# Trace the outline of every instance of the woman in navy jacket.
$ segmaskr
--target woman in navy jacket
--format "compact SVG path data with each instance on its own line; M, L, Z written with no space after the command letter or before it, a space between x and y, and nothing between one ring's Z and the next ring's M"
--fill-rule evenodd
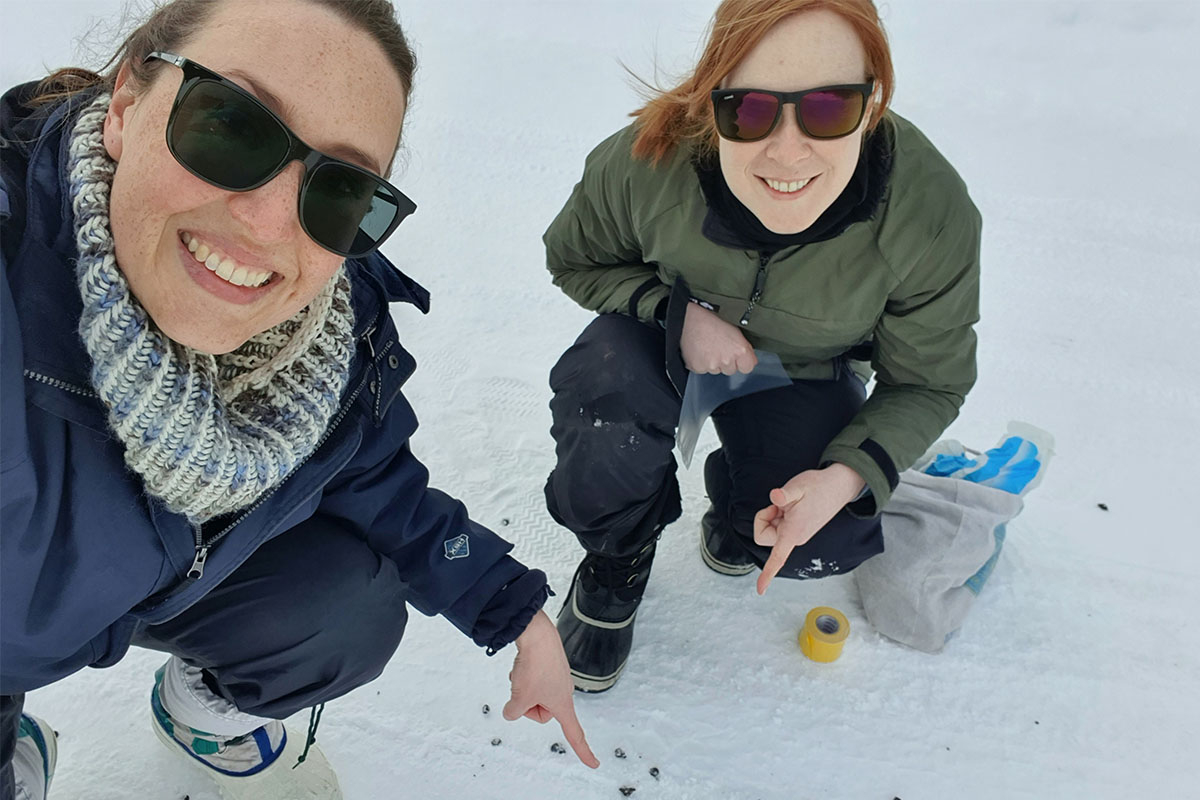
M507 556L511 545L469 519L461 503L427 486L427 472L407 447L418 422L400 390L415 364L398 340L387 304L407 301L426 311L428 295L374 250L411 205L383 178L396 148L414 63L388 2L343 4L328 0L275 0L251 4L175 0L126 40L109 75L15 87L2 98L0 342L2 585L0 632L4 799L19 785L32 796L44 795L52 767L55 739L43 722L22 713L23 694L89 666L113 665L132 644L170 653L152 693L156 732L174 751L207 767L230 797L338 797L337 780L315 748L296 770L283 754L306 746L286 736L279 719L346 693L378 676L402 638L408 601L425 614L442 614L490 654L515 640L519 650L506 717L558 718L581 759L596 766L574 714L569 673L554 626L540 609L549 592L544 575ZM261 164L263 142L290 147L282 164Z

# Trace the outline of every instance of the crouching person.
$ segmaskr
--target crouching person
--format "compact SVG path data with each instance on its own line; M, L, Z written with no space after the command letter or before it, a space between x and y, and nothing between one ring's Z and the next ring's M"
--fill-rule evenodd
M174 753L208 771L228 798L340 798L334 771L308 736L284 730L281 718L348 693L378 676L402 639L408 602L424 613L443 615L490 654L515 641L518 650L505 717L557 718L582 761L596 766L573 710L569 671L557 633L541 607L549 593L545 576L508 556L511 545L469 519L463 504L427 486L427 472L407 446L417 421L400 388L416 365L399 344L388 303L427 304L427 295L375 251L415 205L385 179L398 144L415 63L389 3L280 0L247 3L177 0L161 8L122 45L106 77L71 69L3 96L2 249L2 632L0 670L1 797L43 798L52 778L56 740L49 725L23 712L23 695L89 666L111 666L134 645L170 654L151 681L154 730Z
M699 546L706 565L733 576L757 570L760 595L776 575L800 580L848 572L884 549L879 516L903 472L950 424L975 380L980 220L961 179L917 127L888 109L894 75L886 37L871 0L725 0L716 11L709 40L694 73L635 112L636 121L599 145L589 156L579 183L545 236L547 264L555 283L580 305L600 313L559 360L550 375L557 462L545 488L549 512L575 534L586 552L557 622L578 689L601 692L616 683L631 650L635 615L646 587L659 533L682 513L673 450L684 388L698 375L753 373L763 352L777 358L784 385L727 400L711 413L721 445L704 464L710 506L702 521ZM873 368L877 380L868 398L864 376Z

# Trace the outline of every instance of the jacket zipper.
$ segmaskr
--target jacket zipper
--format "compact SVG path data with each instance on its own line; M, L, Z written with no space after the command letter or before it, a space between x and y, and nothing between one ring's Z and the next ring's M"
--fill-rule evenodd
M759 253L759 267L756 275L754 287L747 307L739 322L742 327L749 325L751 313L761 299L766 277L766 268L770 258L766 253Z
M209 547L204 544L201 527L193 523L193 531L195 542L195 557L187 574L188 578L199 579L202 575L209 551ZM98 393L29 370L23 370L25 376L56 388L83 396L98 398Z
M370 337L376 326L372 326L365 336L371 362L372 373L374 377L370 379L370 391L374 396L373 419L377 428L380 423L380 411L382 392L382 374L379 367L377 355ZM383 352L390 348L390 341Z
M309 455L296 465L288 476L268 492L260 497L236 519L205 543L200 525L193 525L195 544L195 558L185 578L198 581L203 575L205 565L210 549L282 487L325 442L340 423L364 387L371 379L369 374L355 389L338 411ZM377 326L372 325L361 338L366 342L374 370L378 375L378 365L374 363L375 353L371 338ZM378 390L376 403L378 406Z
M203 544L203 536L201 526L193 523L193 529L195 541L195 556L191 566L188 571L186 577L189 579L199 580L203 575L204 568L209 552L209 547Z
M23 373L25 377L29 378L56 388L87 397L99 398L98 393L93 390L82 388L66 382L37 373L31 370L25 369Z

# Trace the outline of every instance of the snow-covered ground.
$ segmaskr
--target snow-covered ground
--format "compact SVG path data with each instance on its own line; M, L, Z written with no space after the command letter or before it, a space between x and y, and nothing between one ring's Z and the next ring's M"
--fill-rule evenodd
M501 720L511 651L489 659L444 621L416 616L394 661L378 681L326 707L319 738L350 798L615 798L632 786L637 800L689 798L1183 798L1200 796L1196 743L1200 728L1200 529L1192 503L1200 476L1200 380L1192 362L1200 336L1200 59L1198 2L1023 2L907 0L883 5L900 78L894 108L920 125L963 174L986 221L979 382L949 435L980 448L994 444L1010 419L1028 420L1057 436L1057 458L1009 532L1004 554L960 635L936 657L909 650L878 635L864 618L851 578L774 583L765 598L754 595L754 578L723 578L703 567L695 543L704 494L698 469L682 474L686 512L663 536L627 671L612 692L577 698L578 712L603 766L596 772L549 748L562 738L557 726ZM620 63L647 77L680 71L693 56L716 0L407 0L400 9L421 61L400 186L421 205L384 251L434 293L432 314L396 311L404 343L422 365L406 389L423 422L413 447L429 464L435 484L465 499L476 518L515 541L517 556L547 571L561 598L581 552L571 535L553 524L542 506L542 483L552 464L547 370L590 318L549 284L539 237L577 180L585 154L638 103ZM54 797L214 800L214 787L161 752L150 731L147 694L159 655L136 651L114 669L82 673L28 696L27 705L62 732ZM75 60L76 36L119 11L118 0L2 0L0 76L6 86ZM830 604L846 612L853 628L841 660L825 666L803 658L794 639L808 608ZM698 451L716 446L709 428Z

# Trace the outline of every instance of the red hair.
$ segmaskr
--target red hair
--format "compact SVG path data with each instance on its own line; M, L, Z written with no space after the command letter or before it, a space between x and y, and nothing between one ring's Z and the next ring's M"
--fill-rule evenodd
M868 76L874 79L878 99L868 120L868 131L873 130L881 120L894 92L894 73L887 37L872 0L724 0L718 8L710 25L710 34L700 60L690 75L672 89L660 90L642 107L631 114L637 121L637 131L632 150L634 156L657 163L683 142L712 151L718 144L710 94L762 39L772 27L786 17L806 11L829 10L846 20L856 32L866 52Z

